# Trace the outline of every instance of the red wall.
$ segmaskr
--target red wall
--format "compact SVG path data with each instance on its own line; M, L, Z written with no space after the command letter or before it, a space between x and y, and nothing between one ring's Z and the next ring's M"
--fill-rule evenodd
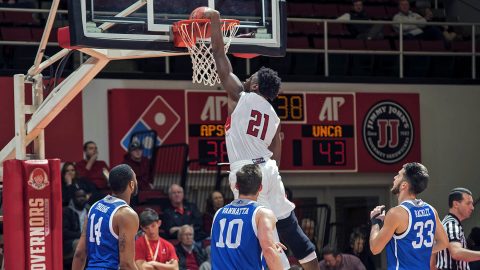
M46 158L59 158L63 161L77 161L82 159L83 151L82 149L83 141L82 102L81 93L49 124L45 131ZM3 148L14 136L14 102L13 77L0 77L0 148ZM30 103L31 97L31 88L27 85L26 95L27 103Z

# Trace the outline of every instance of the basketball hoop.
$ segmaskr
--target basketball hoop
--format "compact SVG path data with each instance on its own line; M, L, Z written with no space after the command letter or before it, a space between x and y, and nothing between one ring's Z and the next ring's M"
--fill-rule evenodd
M187 48L192 60L192 68L193 70L192 83L201 83L212 86L220 82L217 72L216 66L212 51L210 39L210 19L192 19L190 20L184 20L176 22L173 26L174 44L177 47L187 47ZM235 35L238 29L239 21L230 19L221 20L221 31L224 38L224 45L225 53L227 53L232 39Z

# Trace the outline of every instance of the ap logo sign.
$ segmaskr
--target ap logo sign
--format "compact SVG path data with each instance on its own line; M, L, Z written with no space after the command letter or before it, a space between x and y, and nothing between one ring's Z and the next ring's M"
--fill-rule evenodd
M155 130L157 134L157 145L162 144L176 127L180 121L180 117L174 109L166 102L162 96L156 96L152 102L146 108L139 118L121 140L121 147L127 152L131 137L134 133L151 130ZM144 155L148 156L153 146L152 138L146 137L140 142L144 148Z
M398 103L391 101L381 101L373 106L368 112L363 123L363 135L364 143L370 155L380 162L388 164L396 163L404 158L408 154L413 143L413 136L414 132L411 118L407 111Z

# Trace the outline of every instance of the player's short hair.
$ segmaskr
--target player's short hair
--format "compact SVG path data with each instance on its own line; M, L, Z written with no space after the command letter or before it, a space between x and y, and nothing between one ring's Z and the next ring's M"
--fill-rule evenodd
M419 163L415 162L410 162L412 163L407 163L402 166L405 171L405 177L410 185L409 192L415 194L419 194L425 190L428 186L429 176L427 168L423 165Z
M469 190L465 188L459 187L452 189L449 194L448 200L449 208L451 208L453 207L453 203L454 201L461 202L463 199L463 194L473 195L471 194L473 193Z
M83 147L84 153L86 151L89 144L95 144L95 145L97 144L93 141L88 141L84 143Z
M329 255L331 254L332 255L335 257L337 257L340 253L337 248L336 248L333 246L328 245L326 246L322 249L322 256Z
M277 72L269 68L263 67L261 67L257 72L258 87L259 91L262 95L270 100L272 100L276 98L279 92L281 83L281 80Z
M255 164L247 164L242 167L236 174L237 182L236 182L238 190L240 195L256 195L261 186L262 180L262 173L259 166Z
M153 223L154 222L159 220L159 216L157 212L153 209L151 208L147 208L139 214L140 225L141 227L145 227Z
M129 165L125 164L121 164L116 166L110 171L108 180L111 188L113 192L117 193L121 193L125 191L128 185L133 179L134 176L132 168Z

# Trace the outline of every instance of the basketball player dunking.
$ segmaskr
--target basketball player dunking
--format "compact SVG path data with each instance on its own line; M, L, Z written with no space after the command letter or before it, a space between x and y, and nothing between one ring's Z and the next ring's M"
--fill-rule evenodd
M212 50L218 74L222 84L228 95L228 118L225 126L227 151L230 163L230 172L229 179L231 188L236 198L240 195L235 188L236 178L236 173L244 164L258 164L262 171L263 177L262 182L263 188L258 197L258 202L272 210L277 218L277 229L281 238L288 246L305 270L318 269L318 261L316 257L315 248L301 229L294 213L295 205L286 199L284 187L279 174L277 165L280 161L281 151L280 126L280 119L269 102L277 97L281 82L275 71L263 67L254 74L243 84L233 72L230 62L225 54L223 38L221 32L220 13L212 9L207 9L203 15L211 20L211 34Z
M137 215L133 209L129 207L130 197L136 194L138 190L137 182L135 174L131 168L125 164L116 166L112 169L109 175L109 183L112 190L112 194L93 204L84 223L82 233L74 257L72 265L72 270L83 270L87 260L86 270L115 269L139 270L134 262L135 246L135 238L139 225L139 220Z
M370 239L370 247L373 254L379 254L387 245L387 270L430 270L430 255L439 251L447 247L448 243L448 238L435 209L427 203L417 198L417 195L424 191L427 186L429 178L428 172L425 166L419 163L406 163L394 178L393 186L391 190L393 194L398 196L398 201L399 205L389 210L385 216L384 206L378 206L372 210L370 215L372 223Z

